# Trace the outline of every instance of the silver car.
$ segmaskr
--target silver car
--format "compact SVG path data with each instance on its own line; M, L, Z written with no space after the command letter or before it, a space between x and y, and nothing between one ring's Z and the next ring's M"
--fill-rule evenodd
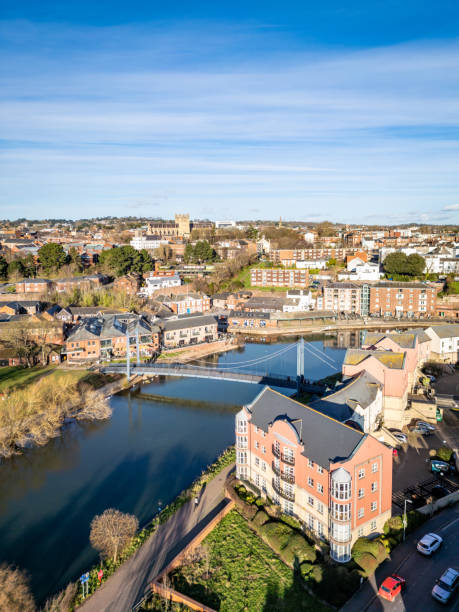
M417 550L424 555L429 556L438 549L441 545L443 541L441 537L434 533L429 533L424 535L422 539L417 543Z
M417 426L421 427L430 431L436 431L436 427L429 423L422 421L417 421L416 424Z
M432 596L439 601L446 604L451 599L452 595L459 585L459 572L457 568L448 568L436 582L436 583L432 590Z

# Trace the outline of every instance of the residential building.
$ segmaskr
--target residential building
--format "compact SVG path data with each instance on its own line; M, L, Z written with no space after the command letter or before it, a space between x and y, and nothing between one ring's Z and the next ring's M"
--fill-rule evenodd
M204 294L192 293L180 295L173 295L169 297L161 298L162 303L169 308L175 313L179 315L185 314L200 313L208 312L211 308L211 302L210 297Z
M437 297L436 315L443 318L452 320L459 319L459 295L452 295L450 296L446 296L441 299Z
M140 291L141 285L142 280L140 276L135 274L131 274L122 276L115 279L113 283L113 288L116 290L121 291L129 295L135 295Z
M161 325L163 332L163 344L165 348L174 348L206 342L210 342L218 340L217 319L214 315L179 315L164 320Z
M310 248L300 249L271 249L269 255L270 259L273 263L287 266L294 265L296 261L312 260L319 259L335 259L341 261L345 259L347 255L352 255L360 250L355 247L330 247L314 244Z
M164 244L168 244L168 240L158 235L143 234L141 230L136 230L134 236L130 242L130 244L134 249L139 250L146 250L151 252L154 251Z
M261 268L251 268L251 286L270 287L307 288L309 284L309 271L305 269Z
M283 306L283 312L305 312L313 309L314 301L312 297L311 292L301 289L289 289L287 293L285 302Z
M323 287L323 308L326 310L331 310L337 312L351 313L360 314L361 310L361 286L357 284L348 282L331 282Z
M459 360L459 324L443 324L430 327L425 330L425 334L431 338L431 353L430 355L433 360L446 363L456 364Z
M348 271L344 272L338 273L337 280L364 281L377 281L381 278L382 274L380 270L379 264L366 262L362 262L359 258L354 258L348 266Z
M150 323L145 317L128 313L115 315L101 316L84 320L70 332L65 343L65 351L69 361L74 361L104 359L110 359L114 357L126 357L128 340L129 335L130 356L136 357L136 344L138 340L140 356L150 356L159 351L160 343L160 331L159 327Z
M249 312L272 312L270 313L278 312L282 312L286 301L283 297L261 296L254 296L250 298L242 305L241 310Z
M312 260L298 260L295 262L296 268L300 269L317 270L326 270L327 268L328 259L324 258L320 258Z
M236 311L231 311L228 317L228 331L235 331L247 328L256 328L277 327L277 319L273 318L269 312L262 312L235 310Z
M410 283L401 283L389 281L383 282L370 286L370 291L369 314L375 314L381 316L402 317L400 316L413 317L418 317L433 316L435 313L438 287L424 283L408 282Z
M165 276L161 275L155 275L151 274L145 278L145 286L141 289L141 293L147 296L151 296L157 291L180 286L182 283L180 276L175 273L172 275Z
M330 542L330 556L337 562L350 561L352 545L360 536L381 533L385 522L391 516L392 494L392 453L390 449L370 435L361 432L315 410L265 387L256 398L236 415L235 431L236 443L236 475L262 495L268 497L281 507L283 512L293 516L318 537Z
M16 293L29 293L44 294L52 288L52 281L48 279L36 278L29 279L25 279L16 283Z
M65 292L69 292L75 289L86 290L100 287L108 282L108 278L101 274L93 274L93 275L70 277L68 278L58 279L54 281L54 288L58 293Z

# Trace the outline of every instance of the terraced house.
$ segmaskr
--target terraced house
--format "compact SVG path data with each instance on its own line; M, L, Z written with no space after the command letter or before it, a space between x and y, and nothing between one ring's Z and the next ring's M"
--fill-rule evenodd
M385 521L391 516L392 472L392 454L390 449L372 436L356 430L308 406L303 405L267 387L236 415L236 472L238 477L280 506L285 513L295 516L308 529L318 537L329 541L331 557L337 562L347 562L351 557L351 546L359 536L381 532Z
M217 320L215 316L211 315L177 315L179 316L169 318L163 321L162 325L163 333L163 344L165 348L173 348L206 342L211 342L218 339Z
M160 329L141 316L129 314L102 316L84 320L70 332L65 344L65 350L69 361L100 359L109 359L113 357L125 357L127 353L128 337L129 341L130 354L133 358L136 354L136 344L138 343L140 355L150 356L159 350L159 343Z

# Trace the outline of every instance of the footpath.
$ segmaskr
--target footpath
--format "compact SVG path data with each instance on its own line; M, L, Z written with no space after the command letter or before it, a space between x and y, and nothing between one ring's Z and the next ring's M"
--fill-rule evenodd
M226 504L224 492L224 483L230 471L234 468L234 463L223 470L207 484L202 493L196 509L193 500L183 506L165 523L160 526L134 555L127 561L83 604L78 608L78 612L129 612L134 605L140 600L148 589L149 584L187 544L192 539L199 533Z

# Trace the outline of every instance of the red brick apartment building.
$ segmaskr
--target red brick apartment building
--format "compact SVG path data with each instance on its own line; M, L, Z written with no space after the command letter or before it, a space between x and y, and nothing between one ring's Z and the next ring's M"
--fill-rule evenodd
M251 286L272 287L303 288L307 288L309 284L309 271L306 269L294 269L272 268L253 268L251 271Z
M291 265L298 261L321 259L328 259L333 258L337 260L343 260L349 255L353 255L362 249L355 247L349 247L345 248L337 247L328 247L316 245L310 248L300 249L273 249L270 253L270 260L274 263L285 265Z
M203 313L208 312L211 308L211 302L210 297L204 294L202 295L194 293L188 293L190 294L174 295L169 298L166 298L161 301L175 313L180 315L182 314Z
M298 518L307 529L330 543L330 554L335 561L346 562L351 558L351 548L357 537L382 532L384 523L391 515L392 479L392 454L390 449L370 435L360 432L266 387L259 395L236 415L236 477L246 481L281 507L284 512Z
M369 310L370 314L377 314L381 316L398 316L402 315L411 316L423 316L435 314L438 289L434 286L422 283L398 283L389 281L379 283L370 287L370 301Z

